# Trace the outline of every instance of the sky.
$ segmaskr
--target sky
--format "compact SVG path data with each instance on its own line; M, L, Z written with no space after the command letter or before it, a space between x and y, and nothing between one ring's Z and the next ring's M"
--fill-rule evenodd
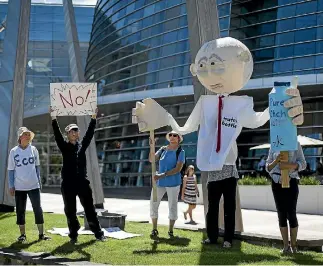
M78 5L92 5L94 6L96 4L97 0L73 0L73 4ZM32 3L51 4L62 4L62 0L32 0ZM0 2L8 2L8 0L0 0Z

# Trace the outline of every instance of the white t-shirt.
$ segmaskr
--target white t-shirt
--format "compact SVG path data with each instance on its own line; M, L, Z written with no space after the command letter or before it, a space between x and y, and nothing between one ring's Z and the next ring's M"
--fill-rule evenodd
M10 152L8 162L8 170L15 170L15 180L14 182L15 190L20 190L24 191L29 190L40 188L40 186L36 171L36 166L40 166L39 155L38 151L35 146L30 145L25 149L23 149L18 146L14 147Z

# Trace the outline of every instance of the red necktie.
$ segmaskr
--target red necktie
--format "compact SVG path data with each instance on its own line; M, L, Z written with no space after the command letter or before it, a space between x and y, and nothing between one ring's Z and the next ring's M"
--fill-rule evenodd
M225 96L219 96L218 109L218 128L217 141L217 145L216 152L218 153L220 151L221 143L221 128L222 116L223 102L222 98Z

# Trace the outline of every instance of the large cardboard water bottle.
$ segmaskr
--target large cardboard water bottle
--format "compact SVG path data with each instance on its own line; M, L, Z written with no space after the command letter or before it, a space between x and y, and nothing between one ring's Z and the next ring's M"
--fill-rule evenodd
M291 87L291 82L274 82L274 86L272 90L269 95L269 101L270 123L270 137L271 149L275 152L279 151L282 155L283 159L282 162L288 162L289 151L294 151L298 149L297 134L297 127L293 124L292 119L288 115L288 108L284 108L284 102L292 96L286 95L286 90ZM283 188L289 188L289 170L281 170L281 180ZM297 86L297 82L294 83L293 86Z

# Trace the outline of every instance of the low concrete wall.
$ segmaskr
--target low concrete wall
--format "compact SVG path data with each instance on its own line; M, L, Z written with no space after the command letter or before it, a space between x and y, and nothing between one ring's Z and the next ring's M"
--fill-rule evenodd
M275 203L270 185L259 185L255 186L249 185L240 185L239 189L241 204L241 209L248 209L270 211L276 211ZM297 208L297 212L299 213L317 215L323 215L323 186L315 185L299 185L299 194ZM203 196L202 185L198 184L200 195L197 199L197 204L203 204Z

